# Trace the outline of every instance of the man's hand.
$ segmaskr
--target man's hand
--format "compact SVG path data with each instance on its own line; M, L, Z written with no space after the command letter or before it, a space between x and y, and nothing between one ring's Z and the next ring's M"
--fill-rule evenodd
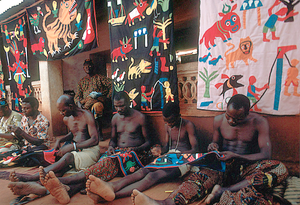
M213 142L209 144L207 150L208 152L213 151L218 151L219 147L219 145L217 143Z
M54 144L54 149L57 150L60 148L60 141L61 140L57 139L55 145Z
M111 146L109 146L107 152L109 155L115 154L115 149Z
M57 151L56 156L62 157L64 155L68 152L74 151L74 147L73 144L68 144L60 148L58 152Z
M231 160L229 159L237 158L238 155L230 151L226 151L218 153L222 156L218 158L220 159L218 160L224 161Z

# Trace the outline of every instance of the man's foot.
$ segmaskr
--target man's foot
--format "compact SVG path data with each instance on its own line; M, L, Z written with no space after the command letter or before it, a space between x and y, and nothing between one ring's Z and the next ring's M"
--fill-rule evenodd
M102 197L104 199L108 201L113 201L115 198L115 194L112 186L108 183L92 175L89 175L89 178L86 183L87 190Z
M15 195L24 195L33 194L40 195L44 195L47 193L47 189L39 184L35 182L10 182L8 185L8 186L14 194Z
M103 202L105 202L107 201L100 196L90 191L87 191L87 195L93 200L95 204Z
M16 171L12 171L9 176L9 180L12 182L16 182L20 181L24 182L31 181L36 181L39 179L34 175L22 174L18 174L14 172Z
M16 175L15 171L12 171L9 176L9 180L12 182L19 182L19 179Z
M48 174L47 173L43 179L44 184L43 184L50 193L53 196L62 204L66 204L70 202L70 198L66 188L67 186L62 184L59 180L55 175L53 171L50 171Z
M45 181L44 183L45 180L45 177L47 173L44 171L44 167L43 166L39 166L39 176L41 184L44 185Z
M212 190L212 191L207 197L205 201L205 204L209 204L213 203L218 199L219 199L225 190L219 185L215 185L213 189Z
M158 203L154 200L137 190L135 189L134 189L131 195L131 198L133 205L159 205L159 203Z

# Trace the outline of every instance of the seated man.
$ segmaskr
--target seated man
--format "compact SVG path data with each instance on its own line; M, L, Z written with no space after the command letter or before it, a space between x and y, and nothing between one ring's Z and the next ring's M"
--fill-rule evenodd
M77 87L77 91L75 95L75 102L78 106L91 111L93 113L94 117L99 125L101 130L102 126L101 125L100 117L102 117L104 111L110 110L109 107L111 103L112 93L112 84L111 80L105 76L95 73L95 68L92 60L88 59L83 63L83 68L87 75L80 80Z
M171 168L147 168L147 166L134 173L114 182L106 182L92 175L89 176L89 179L86 184L88 195L97 203L104 200L111 201L117 198L127 197L131 195L133 189L138 189L143 191L160 182L178 178L188 172L191 166L186 164L180 166L173 162ZM177 103L167 103L164 107L162 112L165 123L165 129L168 142L163 149L169 153L194 153L198 148L195 127L193 123L188 120L181 118L180 109ZM160 154L161 150L157 153ZM158 149L157 147L152 149Z
M31 160L31 156L26 154L34 151L47 150L50 144L49 140L48 131L50 124L46 117L41 114L38 109L39 105L38 100L34 97L30 97L25 98L22 102L22 110L24 114L21 121L21 126L12 125L8 125L8 129L11 133L11 135L15 137L19 142L22 142L22 147L18 150L13 150L12 156L21 155L23 159L17 159L16 162L23 166L34 166L40 163L40 161Z
M74 175L66 177L56 178L55 174L51 171L46 175L49 169L44 169L40 166L40 181L45 187L40 186L37 189L37 184L30 186L30 188L24 189L25 184L18 182L12 182L8 185L14 193L18 194L42 192L46 187L55 198L61 203L67 203L70 201L70 197L85 187L86 180L88 179L89 175L93 175L107 181L112 179L116 176L124 176L122 170L127 169L129 173L137 170L138 168L137 163L130 162L121 164L118 159L121 157L125 160L131 156L138 156L138 160L146 164L154 159L149 156L148 152L150 145L150 140L148 137L146 129L146 120L144 115L140 112L130 108L130 99L126 92L119 92L114 95L114 105L117 112L112 119L112 131L107 156L101 158L98 162L87 169ZM113 153L117 152L117 149L133 151L136 152L119 152L120 154L113 155ZM130 167L131 164L137 164L136 166ZM125 169L122 165L126 166Z
M17 112L10 109L8 104L5 98L1 98L3 99L0 99L0 152L10 151L11 150L20 149L20 142L18 142L8 129L8 125L22 126L21 125L21 123L22 115Z
M64 115L63 121L68 127L70 131L67 135L62 138L57 140L54 148L57 150L56 156L61 157L58 161L46 167L45 169L48 173L51 170L61 176L67 171L72 168L74 168L77 170L81 170L89 167L97 162L100 156L100 147L98 146L99 140L98 133L96 128L95 121L91 113L88 111L78 107L74 102L73 97L66 95L61 95L57 101L57 107L63 117ZM39 180L39 173L31 176L18 176L13 171L10 176L12 181L35 181ZM60 148L60 143L65 142L70 142L61 147Z
M275 186L285 180L288 174L286 167L281 162L270 160L271 154L271 144L269 136L269 128L267 120L261 116L255 113L249 113L250 101L245 95L237 94L229 100L226 113L215 117L214 124L213 142L208 147L208 151L213 150L220 150L222 155L221 160L226 162L226 172L224 173L205 168L201 168L199 172L196 172L166 199L162 201L157 201L152 199L135 189L132 194L132 200L135 205L146 204L153 205L162 204L166 205L177 204L187 204L199 199L204 198L206 191L213 188L212 192L205 201L205 205L220 201L215 204L273 204L273 198L269 191Z

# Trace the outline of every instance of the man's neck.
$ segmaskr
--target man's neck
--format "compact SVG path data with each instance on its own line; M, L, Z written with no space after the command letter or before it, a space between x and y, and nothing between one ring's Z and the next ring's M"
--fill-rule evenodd
M34 111L36 112L32 115L28 117L29 119L34 121L35 119L36 121L37 116L41 113L38 111Z
M4 120L8 119L10 116L12 112L12 110L8 110L10 111L6 111L8 112L3 116Z

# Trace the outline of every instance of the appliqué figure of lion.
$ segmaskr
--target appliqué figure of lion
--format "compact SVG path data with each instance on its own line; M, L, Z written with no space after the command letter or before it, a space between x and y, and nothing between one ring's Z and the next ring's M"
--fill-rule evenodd
M228 53L228 52L235 48L235 45L231 43L227 43L227 46L232 46L225 52L226 62L226 68L229 69L229 63L233 69L234 67L234 62L238 60L243 60L247 66L248 64L249 66L248 59L253 61L257 63L257 59L253 58L252 55L253 48L253 44L249 36L248 37L240 39L239 48L236 50L230 53Z
M74 39L78 38L78 35L76 31L73 35L71 32L71 27L70 23L76 18L77 14L76 4L76 0L63 0L60 5L58 17L55 21L46 26L46 19L51 15L51 11L47 5L45 3L45 7L47 12L43 20L43 28L46 33L47 41L48 39L48 44L49 52L52 56L53 57L55 53L60 53L61 49L58 45L58 40L62 38L65 43L64 50L66 47L70 47ZM68 38L72 39L69 43Z

